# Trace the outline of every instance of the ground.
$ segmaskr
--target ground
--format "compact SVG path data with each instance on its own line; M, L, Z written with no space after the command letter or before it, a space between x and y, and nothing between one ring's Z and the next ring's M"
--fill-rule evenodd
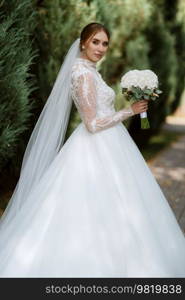
M151 170L159 184L165 196L174 212L178 222L181 228L185 233L185 112L183 115L181 110L181 112L176 113L176 115L168 117L164 126L165 130L180 132L184 132L184 135L179 136L178 140L174 142L166 149L162 151L153 159L148 161L148 164Z

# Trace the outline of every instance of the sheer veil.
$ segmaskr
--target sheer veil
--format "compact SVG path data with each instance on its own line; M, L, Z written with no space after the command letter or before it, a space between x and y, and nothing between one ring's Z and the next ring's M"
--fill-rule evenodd
M5 211L1 219L0 224L1 226L12 218L26 201L28 196L32 189L39 181L43 174L56 156L63 144L68 123L72 104L70 84L71 80L71 69L76 58L80 56L80 47L79 49L80 39L78 38L73 42L66 55L55 82L53 88L41 113L29 140L23 159L21 170L20 177L13 194Z

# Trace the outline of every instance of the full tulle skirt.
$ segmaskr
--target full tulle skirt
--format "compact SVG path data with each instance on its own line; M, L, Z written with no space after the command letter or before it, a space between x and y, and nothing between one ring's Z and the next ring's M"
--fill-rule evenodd
M185 277L185 237L177 222L174 214L154 177L126 128L122 123L108 129L92 134L88 132L84 124L80 123L65 143L54 160L41 179L27 197L24 204L16 214L10 209L1 225L0 234L0 277Z

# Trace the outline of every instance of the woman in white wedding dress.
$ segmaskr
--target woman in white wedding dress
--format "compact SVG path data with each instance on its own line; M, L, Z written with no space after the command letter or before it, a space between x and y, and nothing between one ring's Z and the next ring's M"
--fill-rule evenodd
M20 179L10 202L1 220L0 235L0 277L185 277L185 238L170 207L159 186L137 147L122 122L133 115L147 110L147 102L134 103L129 107L116 112L114 106L115 93L105 82L96 68L96 64L105 54L108 48L109 40L109 33L103 25L96 23L91 23L82 30L80 38L75 41L73 50L69 51L63 71L70 69L69 76L59 76L51 97L51 106L48 102L27 148L22 167ZM58 129L58 120L62 119L69 111L69 102L63 103L64 99L73 99L82 120L63 146L59 137L63 134ZM78 50L74 56L71 55L74 48ZM65 132L63 122L59 127ZM53 132L59 135L52 136ZM55 147L60 144L60 148Z

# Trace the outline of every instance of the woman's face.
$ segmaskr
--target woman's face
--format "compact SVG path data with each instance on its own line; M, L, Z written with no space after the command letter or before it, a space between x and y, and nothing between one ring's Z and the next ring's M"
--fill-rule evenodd
M84 47L83 51L82 49L82 53L81 57L84 58L85 58L93 62L96 62L100 60L106 53L108 49L109 41L107 36L105 32L103 31L99 31L92 37L83 44L82 47Z

